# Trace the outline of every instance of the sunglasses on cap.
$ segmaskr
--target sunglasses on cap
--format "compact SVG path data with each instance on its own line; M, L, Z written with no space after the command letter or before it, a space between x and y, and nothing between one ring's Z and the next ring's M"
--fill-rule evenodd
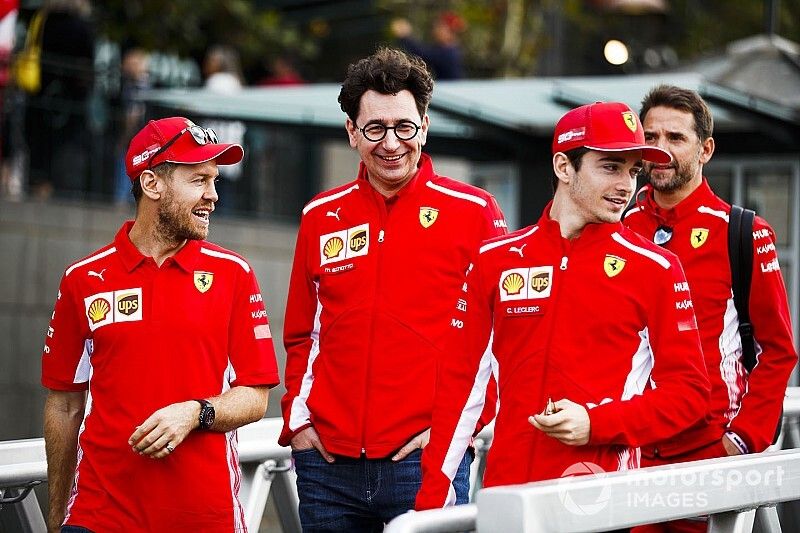
M662 246L669 242L673 235L673 228L668 226L662 225L657 228L653 237L653 242L658 245Z
M152 163L156 158L159 155L165 151L181 137L186 131L190 132L196 143L201 146L208 144L218 144L218 139L216 134L212 128L203 128L197 125L191 125L193 126L188 126L179 132L169 140L158 150L150 157L150 162L147 168L152 169Z

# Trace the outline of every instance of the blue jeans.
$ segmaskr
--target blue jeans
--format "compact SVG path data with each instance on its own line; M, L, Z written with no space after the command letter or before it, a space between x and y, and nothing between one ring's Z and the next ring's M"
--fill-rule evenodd
M92 531L86 528L79 526L74 526L66 525L61 527L60 533L92 533Z
M416 450L399 462L393 462L390 458L380 459L354 458L336 456L336 462L328 464L314 448L292 453L296 470L300 520L305 533L340 532L382 532L385 524L397 516L414 508L415 499L421 483L421 450ZM461 461L454 482L458 504L469 503L469 468L473 459L473 453L470 449Z

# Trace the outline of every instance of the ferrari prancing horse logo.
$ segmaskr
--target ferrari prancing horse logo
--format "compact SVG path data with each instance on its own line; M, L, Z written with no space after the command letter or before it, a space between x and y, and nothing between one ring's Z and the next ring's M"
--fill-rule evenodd
M693 228L691 232L691 244L694 249L698 248L703 245L706 241L708 236L709 230L704 228Z
M631 131L635 133L637 129L637 122L635 117L633 113L628 111L622 113L623 119L626 125Z
M421 224L424 228L428 228L434 224L438 218L438 214L439 210L434 208L428 207L420 207L419 216L419 220Z
M606 254L604 261L604 270L607 276L611 278L619 274L623 269L626 263L626 260L614 255Z
M211 287L213 282L214 274L209 272L199 271L194 271L194 284L196 288L200 293L204 293L208 291Z

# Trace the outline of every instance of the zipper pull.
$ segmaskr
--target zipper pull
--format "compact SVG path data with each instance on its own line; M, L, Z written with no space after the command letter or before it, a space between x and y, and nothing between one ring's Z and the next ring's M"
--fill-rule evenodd
M560 270L565 271L567 268L568 257L563 255L560 266Z
M378 236L378 241L379 243L384 241L384 230L380 230Z

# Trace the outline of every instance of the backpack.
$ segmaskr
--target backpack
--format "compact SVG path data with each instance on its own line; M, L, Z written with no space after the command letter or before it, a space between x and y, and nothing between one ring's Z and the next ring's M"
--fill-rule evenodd
M749 313L749 301L752 277L753 255L753 228L755 212L732 204L729 217L728 240L729 260L731 273L734 302L739 321L738 329L742 345L742 363L749 375L757 364L754 332ZM782 408L772 443L776 443L781 432L783 413Z

